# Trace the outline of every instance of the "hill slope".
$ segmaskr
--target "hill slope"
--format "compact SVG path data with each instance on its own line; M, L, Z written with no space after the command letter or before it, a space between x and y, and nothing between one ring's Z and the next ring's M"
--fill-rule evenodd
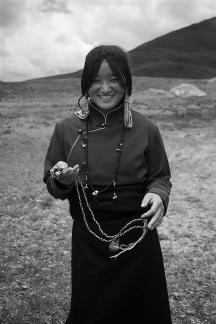
M137 76L169 77L182 78L208 78L216 75L216 17L200 22L202 23L194 24L170 33L139 46L129 52L131 58L133 74Z
M172 32L143 44L133 49L129 53L131 60L132 71L134 76L168 77L181 78L190 78L195 79L210 78L216 76L216 17L197 23ZM80 77L82 71L81 70L71 74L65 75L63 77Z

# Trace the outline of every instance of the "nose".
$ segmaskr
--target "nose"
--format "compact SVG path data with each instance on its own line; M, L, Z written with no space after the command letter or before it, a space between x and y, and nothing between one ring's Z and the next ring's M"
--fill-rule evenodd
M109 91L110 89L110 85L108 81L106 80L105 80L101 82L101 91L105 93Z

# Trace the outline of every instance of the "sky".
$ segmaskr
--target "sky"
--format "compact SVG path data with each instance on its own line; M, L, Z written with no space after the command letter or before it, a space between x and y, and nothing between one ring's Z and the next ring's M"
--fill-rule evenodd
M87 53L94 47L101 44L118 44L126 50L130 50L148 41L172 31L216 16L216 0L211 0L0 0L0 81L20 81L40 77L72 72L82 68Z

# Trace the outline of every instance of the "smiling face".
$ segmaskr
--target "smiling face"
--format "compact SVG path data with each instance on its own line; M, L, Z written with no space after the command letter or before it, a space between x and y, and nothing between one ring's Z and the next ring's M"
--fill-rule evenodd
M125 95L125 91L120 84L118 79L113 73L109 66L108 62L105 60L103 60L97 75L93 80L93 81L88 91L88 95L90 96L91 101L95 104L102 110L106 112L115 107L119 104Z

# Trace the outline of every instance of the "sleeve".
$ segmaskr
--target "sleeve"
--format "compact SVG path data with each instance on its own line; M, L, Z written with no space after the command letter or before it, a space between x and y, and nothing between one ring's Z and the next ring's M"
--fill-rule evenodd
M149 143L146 156L147 160L148 175L147 182L147 188L146 192L154 193L158 194L161 198L163 202L165 210L164 215L166 214L167 209L169 201L169 197L171 190L172 185L170 181L171 176L170 169L162 138L158 128L155 124L154 130L150 133L149 138Z
M68 198L72 191L74 186L67 186L57 181L52 177L50 173L50 169L59 161L66 161L66 158L64 150L64 141L60 131L60 125L58 122L55 126L54 132L53 132L47 152L45 159L44 168L43 180L46 184L48 192L54 197L54 198L63 200Z

